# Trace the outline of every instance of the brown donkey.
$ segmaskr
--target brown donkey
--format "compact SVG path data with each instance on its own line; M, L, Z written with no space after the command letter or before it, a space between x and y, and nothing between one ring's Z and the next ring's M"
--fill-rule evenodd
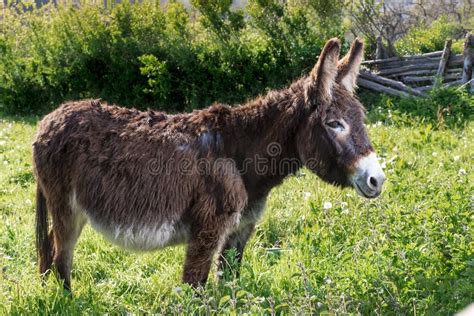
M385 177L378 163L364 126L364 109L353 93L363 53L363 43L356 39L346 57L339 61L340 41L332 38L326 44L317 63L309 75L295 82L288 88L271 92L244 105L233 107L218 104L192 113L173 115L152 111L145 112L108 105L91 100L65 103L42 120L33 146L35 174L37 179L37 243L40 271L44 275L52 266L69 290L74 248L84 224L88 222L112 242L128 249L146 251L186 242L187 250L182 280L194 286L206 283L214 253L236 248L238 261L261 215L270 190L282 182L285 177L305 166L329 183L343 187L352 185L363 197L374 198L380 194ZM48 211L52 218L52 228L48 234Z

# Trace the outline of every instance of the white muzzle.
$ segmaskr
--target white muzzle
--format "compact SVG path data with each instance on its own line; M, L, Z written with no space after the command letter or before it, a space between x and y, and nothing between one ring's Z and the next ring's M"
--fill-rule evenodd
M370 154L361 158L356 162L355 166L355 170L350 179L355 190L362 196L368 198L374 198L380 195L382 191L383 184L385 180L385 176L379 163L375 153L371 152Z

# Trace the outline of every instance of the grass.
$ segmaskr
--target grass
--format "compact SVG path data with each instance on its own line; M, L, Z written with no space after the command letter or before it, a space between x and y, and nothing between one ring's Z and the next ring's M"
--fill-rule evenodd
M358 197L354 191L337 189L323 183L305 169L272 192L264 218L246 249L241 278L221 284L211 277L207 287L196 292L179 282L185 247L167 248L153 253L141 254L129 253L111 245L89 227L85 229L76 249L73 273L73 297L65 294L56 280L51 277L43 288L37 270L34 243L34 178L31 172L31 141L35 131L37 117L0 117L0 314L53 314L196 313L200 314L217 313L233 314L246 312L250 314L294 313L447 315L459 310L474 301L473 212L473 155L474 123L469 121L457 128L447 129L424 122L410 126L371 122L368 130L381 158L389 181L381 198L369 201Z

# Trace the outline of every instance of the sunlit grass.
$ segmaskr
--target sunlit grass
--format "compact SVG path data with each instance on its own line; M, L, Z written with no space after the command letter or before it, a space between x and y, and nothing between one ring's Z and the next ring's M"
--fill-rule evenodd
M474 122L468 123L464 128L437 130L425 124L409 127L401 127L370 124L371 138L381 157L388 179L382 198L368 201L358 197L354 191L337 189L323 183L305 169L272 192L265 215L246 251L240 279L220 284L212 277L206 288L198 293L179 282L185 248L181 246L146 254L129 253L111 245L89 227L84 230L76 250L73 274L74 296L65 295L54 278L49 278L46 286L42 287L37 271L34 244L34 179L31 172L31 143L36 127L36 118L2 118L0 123L0 313L25 314L104 314L156 312L171 313L272 313L320 313L326 311L333 313L416 314L451 314L474 300L473 213L473 157Z

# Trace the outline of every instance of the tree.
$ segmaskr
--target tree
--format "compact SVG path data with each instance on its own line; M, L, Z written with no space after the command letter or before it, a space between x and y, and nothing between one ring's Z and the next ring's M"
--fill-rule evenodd
M375 47L377 42L385 41L387 46L385 54L386 57L394 56L396 52L394 46L394 42L399 38L405 34L411 25L405 22L406 14L406 10L403 4L399 3L395 3L389 4L383 1L371 0L350 0L348 4L349 10L348 14L351 21L351 31L356 35L364 35L368 41L369 46Z
M395 41L403 37L413 26L428 25L442 16L444 16L462 25L467 29L472 28L474 23L473 12L473 0L415 0L410 3L406 3L399 1L369 0L347 0L348 16L351 22L350 30L356 35L364 35L373 51L378 47L379 56L390 57L396 55L396 51L394 47ZM382 41L387 46L381 50Z

